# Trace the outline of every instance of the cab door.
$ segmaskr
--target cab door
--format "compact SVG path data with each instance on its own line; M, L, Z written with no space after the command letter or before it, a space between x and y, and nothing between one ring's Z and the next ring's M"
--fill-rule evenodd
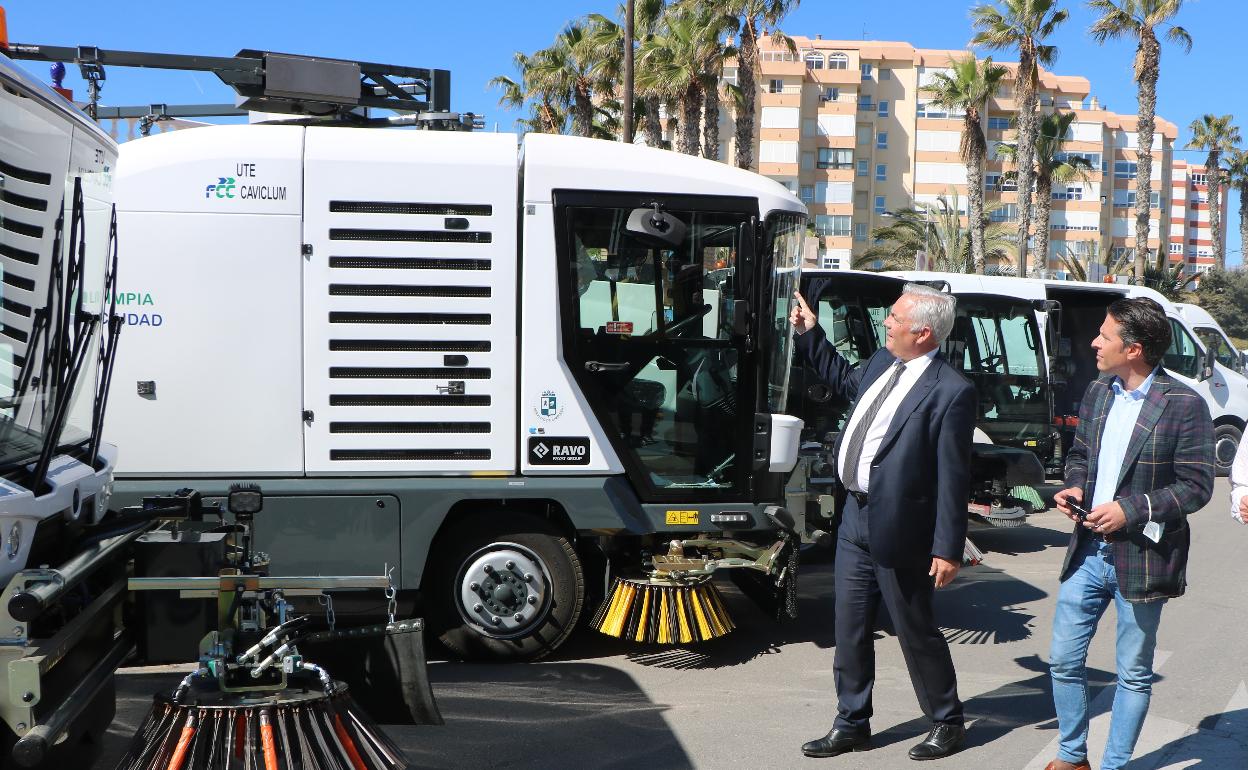
M755 339L753 260L757 236L757 202L746 198L559 192L555 196L562 307L566 309L563 333L564 357L642 501L708 501L751 498L753 422L760 375ZM662 245L646 241L630 228L630 217L643 208L661 212L685 229L678 242Z

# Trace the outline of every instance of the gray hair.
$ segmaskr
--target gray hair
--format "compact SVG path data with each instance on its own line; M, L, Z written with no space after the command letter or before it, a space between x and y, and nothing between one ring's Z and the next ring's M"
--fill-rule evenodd
M957 298L949 293L940 291L927 285L908 283L903 287L903 296L910 296L913 302L913 308L911 314L911 332L918 333L925 327L929 327L937 345L941 345L952 331L957 303Z

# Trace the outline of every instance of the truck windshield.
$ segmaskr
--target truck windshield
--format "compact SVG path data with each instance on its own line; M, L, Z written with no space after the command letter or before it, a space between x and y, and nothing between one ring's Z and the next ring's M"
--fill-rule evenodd
M786 405L791 367L793 332L788 319L794 300L793 295L799 284L801 257L806 218L795 213L776 214L768 219L765 258L772 264L770 302L773 312L770 327L761 330L769 357L767 382L768 408L771 413L783 413Z
M975 384L979 395L980 413L979 425L995 442L1013 444L1049 435L1050 425L1048 393L1042 378L1043 356L1033 309L1027 304L964 295L959 298L958 312L950 345L950 360L961 361L963 371Z

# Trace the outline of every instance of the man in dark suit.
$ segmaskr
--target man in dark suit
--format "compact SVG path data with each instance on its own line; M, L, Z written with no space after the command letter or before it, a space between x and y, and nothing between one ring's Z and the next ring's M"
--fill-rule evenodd
M957 751L965 737L964 718L948 646L932 615L932 590L950 584L961 566L968 520L969 463L977 402L974 386L937 352L953 327L956 298L925 286L907 285L885 321L887 345L856 369L834 349L801 294L790 319L798 335L796 345L823 381L835 392L854 403L835 450L837 473L847 493L838 532L835 571L835 679L839 710L830 733L801 747L806 756L827 757L869 747L874 662L873 628L881 599L892 619L920 705L934 725L928 737L909 751L912 759L936 759Z
M1088 702L1086 662L1088 647L1104 612L1112 601L1116 609L1117 685L1102 770L1117 770L1128 763L1145 718L1151 694L1153 656L1162 608L1167 599L1183 595L1190 536L1185 516L1202 508L1211 498L1215 474L1213 427L1207 405L1196 392L1173 379L1161 365L1173 334L1163 307L1149 298L1114 301L1092 345L1101 377L1090 385L1080 405L1079 424L1065 467L1065 489L1055 495L1058 509L1076 522L1061 573L1050 658L1053 693L1060 735L1057 756L1046 770L1087 770Z

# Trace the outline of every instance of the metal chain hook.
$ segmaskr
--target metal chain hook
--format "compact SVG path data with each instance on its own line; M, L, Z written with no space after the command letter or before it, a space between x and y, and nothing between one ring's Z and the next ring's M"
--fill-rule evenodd
M335 630L336 620L333 604L332 595L323 591L318 597L318 603L326 608L326 619L328 628L331 632Z
M397 590L394 583L393 575L394 567L389 566L387 562L383 566L387 580L387 587L385 593L388 602L387 606L388 620L389 624L394 624L395 622L397 607Z

